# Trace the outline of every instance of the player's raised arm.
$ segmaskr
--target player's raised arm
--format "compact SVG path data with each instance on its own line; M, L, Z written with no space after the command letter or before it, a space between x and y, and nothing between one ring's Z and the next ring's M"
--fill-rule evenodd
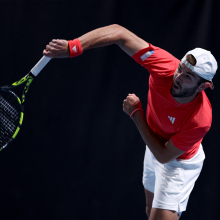
M125 28L116 24L96 29L87 33L83 35L77 39L70 41L55 39L50 42L46 47L46 48L43 52L44 55L55 58L72 57L75 55L80 55L83 51L97 47L101 47L113 44L117 44L120 48L130 56L134 55L138 51L149 46L147 42L137 36Z

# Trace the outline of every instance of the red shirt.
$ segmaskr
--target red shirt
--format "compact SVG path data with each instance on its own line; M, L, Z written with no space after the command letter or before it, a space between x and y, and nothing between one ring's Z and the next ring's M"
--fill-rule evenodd
M147 122L156 135L165 143L171 138L174 145L185 152L177 159L188 159L194 156L198 150L203 138L210 128L212 120L212 110L211 105L204 91L200 92L194 100L185 104L181 104L176 101L170 93L171 85L172 87L174 73L180 62L179 60L166 51L154 46L150 44L149 47L141 50L131 57L135 60L135 61L145 67L150 72L147 112Z

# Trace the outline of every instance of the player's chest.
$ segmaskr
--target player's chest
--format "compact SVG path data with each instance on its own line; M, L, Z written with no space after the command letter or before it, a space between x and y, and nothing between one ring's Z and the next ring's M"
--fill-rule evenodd
M154 93L149 95L148 98L148 111L150 120L154 121L160 129L169 133L174 133L179 132L181 128L191 116L193 111L192 111L188 108L183 107L183 106L175 101L171 95L164 94L158 93Z

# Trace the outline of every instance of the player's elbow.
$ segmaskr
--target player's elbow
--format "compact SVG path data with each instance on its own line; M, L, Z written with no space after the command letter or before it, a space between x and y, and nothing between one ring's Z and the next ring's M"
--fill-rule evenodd
M125 39L126 33L125 34L126 30L124 27L123 27L117 24L113 24L109 26L112 28L114 35L116 45L117 44L122 41L123 41L124 37Z
M162 158L157 158L158 162L162 164L165 164L169 162L170 161L168 161L164 158L160 157Z
M121 33L121 30L122 32L124 28L125 30L125 28L118 24L113 24L109 26L111 27L111 28L115 30L115 32L120 33Z
M161 156L161 157L157 159L161 164L165 164L170 162L175 159L175 157L171 157Z
M160 155L155 158L157 159L159 163L164 164L165 164L171 161L173 159L167 158L167 157L163 155Z
M169 162L170 161L165 160L162 160L158 161L162 164L165 164Z

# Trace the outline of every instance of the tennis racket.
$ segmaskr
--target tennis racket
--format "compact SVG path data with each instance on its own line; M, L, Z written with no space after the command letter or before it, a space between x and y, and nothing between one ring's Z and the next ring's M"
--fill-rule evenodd
M50 60L51 58L44 56L39 60L39 61L31 70L28 74L18 81L14 82L13 84L1 87L0 88L0 151L9 145L16 137L19 131L23 121L24 113L24 108L25 98L28 91L29 87L33 80ZM25 83L26 81L21 99L13 92L9 90L22 84Z

